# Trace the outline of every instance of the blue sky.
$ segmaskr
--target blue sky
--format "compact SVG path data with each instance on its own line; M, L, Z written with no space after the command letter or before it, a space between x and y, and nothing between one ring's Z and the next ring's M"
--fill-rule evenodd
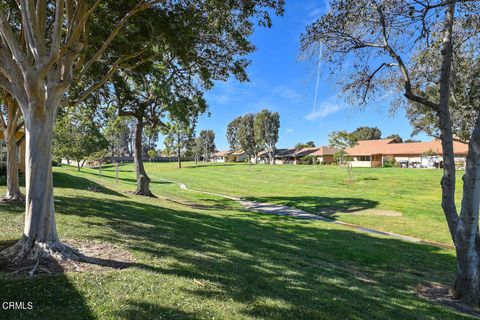
M218 82L206 95L211 116L201 116L197 130L212 129L216 132L216 146L220 150L229 148L225 135L228 123L237 116L250 112L257 112L265 108L279 112L281 120L278 147L290 147L297 143L312 140L319 146L328 144L328 134L335 130L353 130L360 126L378 126L384 136L398 132L404 139L410 137L411 128L403 112L399 110L393 117L389 112L389 104L382 100L363 107L349 105L338 95L339 90L335 79L330 76L326 66L321 66L316 107L313 113L317 72L316 61L298 61L300 37L306 26L318 18L325 9L325 1L287 0L285 15L281 17L274 17L272 29L257 28L251 39L258 49L248 57L253 61L248 70L250 82L240 83L233 79L226 82ZM424 136L416 136L417 139L430 140ZM164 148L161 140L158 147Z

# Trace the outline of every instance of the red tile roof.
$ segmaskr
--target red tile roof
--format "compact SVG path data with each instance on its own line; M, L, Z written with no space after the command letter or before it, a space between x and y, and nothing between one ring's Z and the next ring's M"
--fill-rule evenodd
M383 139L379 140L370 140L358 141L357 145L346 150L347 154L352 156L369 155L381 154L386 155L420 155L430 150L439 155L442 155L442 148L441 141L437 139L433 141L429 142L399 143L395 143L394 139ZM456 141L454 141L454 153L460 155L466 155L468 151L468 144Z

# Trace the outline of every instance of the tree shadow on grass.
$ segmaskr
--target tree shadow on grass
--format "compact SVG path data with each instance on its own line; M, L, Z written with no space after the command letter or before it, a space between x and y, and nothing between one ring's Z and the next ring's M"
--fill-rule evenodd
M152 273L151 277L170 275L191 281L191 286L178 288L197 306L208 305L198 312L198 318L220 311L208 310L208 306L213 301L232 301L243 306L240 310L244 316L262 317L272 319L302 318L349 319L376 319L463 318L453 311L420 299L415 294L415 286L423 282L434 282L450 283L455 267L455 257L447 251L435 247L405 242L394 239L367 235L316 221L300 221L283 217L268 216L247 212L211 212L207 214L197 211L161 207L155 205L130 201L110 201L80 197L76 198L57 197L61 214L104 220L96 224L105 229L90 236L99 240L119 243L142 255L142 270ZM174 312L169 306L159 306L157 312ZM142 302L132 309L142 308Z
M250 197L246 199L263 202L279 204L299 209L316 214L327 216L332 219L335 219L335 214L340 213L352 213L375 208L379 203L378 201L360 198L336 197L301 196L287 197L282 197Z
M58 273L47 276L31 277L18 275L15 279L9 274L0 272L0 303L0 319L7 319L11 320L20 319L43 319L47 320L61 319L84 320L95 319L82 294L78 292L75 286L65 274ZM16 242L16 240L0 242L0 250L9 246ZM7 307L9 302L17 303L17 307ZM57 268L62 268L58 264Z
M186 166L182 168L189 169L206 168L206 167L210 168L215 167L229 167L236 166L239 164L234 164L224 163L220 164L214 163L210 163L212 164L199 164L190 166Z
M91 175L98 178L107 179L113 182L113 181L117 180L115 176L103 175L104 174L100 175L99 173L84 171L81 173ZM120 176L118 180L121 181L131 183L136 183L137 181L136 179L132 178L128 178L122 177ZM150 183L151 185L157 184L162 185L167 184L171 184L172 182L167 181L163 181L151 180ZM126 170L124 171L120 171L123 172L130 172L130 170ZM147 174L148 176L148 171Z
M81 177L61 172L53 172L54 187L59 188L66 188L82 190L88 190L94 192L98 192L110 195L121 197L126 197L126 196L118 192L111 189L105 187L91 180Z

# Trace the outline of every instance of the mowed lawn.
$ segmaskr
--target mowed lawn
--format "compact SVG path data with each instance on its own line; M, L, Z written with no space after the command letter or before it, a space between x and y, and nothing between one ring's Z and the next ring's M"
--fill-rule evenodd
M132 166L123 166L118 185L112 177L98 177L95 170L85 170L78 174L72 167L55 168L54 177L58 228L61 239L110 243L129 251L135 259L134 267L120 271L77 273L32 277L12 277L0 273L0 301L32 301L35 309L28 311L0 311L0 319L284 319L464 319L468 317L417 296L416 285L433 282L452 284L455 267L453 251L430 246L405 242L385 237L358 233L347 228L318 221L305 221L248 212L232 201L181 190L174 184L154 180L151 187L158 199L134 196L128 192L134 189ZM155 175L183 178L192 175L188 182L199 181L205 172L211 173L207 187L217 185L218 191L236 194L235 185L250 193L248 185L256 185L245 177L243 186L232 176L232 183L228 184L226 167L188 169L176 170L170 165L149 165L147 169ZM0 242L16 239L21 235L23 216L21 206L0 205ZM232 172L257 172L257 178L272 175L271 168L232 166ZM340 171L329 169L333 181L341 181ZM285 188L295 189L286 182L293 178L284 174ZM311 180L315 180L313 168L307 168ZM300 170L278 166L277 170ZM302 190L312 190L305 183ZM272 188L279 190L279 184L274 184Z
M323 214L342 221L446 244L452 244L441 206L441 192L440 183L442 171L434 169L370 168L353 168L353 183L348 182L346 169L333 166L255 165L223 163L200 163L196 166L192 162L184 164L184 168L178 169L174 163L148 163L146 169L153 178L160 177L183 182L190 187L268 202L293 206L310 212ZM461 176L464 172L458 172L457 194L459 207L462 186Z

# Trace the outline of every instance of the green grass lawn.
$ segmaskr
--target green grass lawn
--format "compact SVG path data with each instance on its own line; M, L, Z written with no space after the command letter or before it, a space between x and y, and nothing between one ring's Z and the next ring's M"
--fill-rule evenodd
M314 213L323 213L342 221L446 244L452 244L441 206L441 193L440 184L442 170L389 168L353 168L354 183L347 182L346 169L333 166L255 165L222 163L216 164L201 163L197 166L193 163L185 163L183 169L177 169L174 163L166 164L146 163L147 172L154 178L161 177L184 182L190 187L268 202L292 206ZM401 213L401 216L377 216L382 211ZM458 176L457 192L460 199L462 185L460 172Z
M418 215L418 229L424 221L435 221L434 205L418 203L420 199L433 200L433 184L439 173L432 171L404 171L406 179L401 190L392 189L401 172L382 170L355 170L356 184L343 184L344 173L337 168L309 167L227 166L174 169L172 165L152 165L146 167L153 177L152 189L158 199L134 196L127 191L134 190L134 175L132 165L122 167L120 184L115 184L112 168L103 172L111 177L98 177L95 170L85 170L80 173L69 167L55 168L54 178L58 228L62 239L108 242L128 250L135 257L135 266L121 271L77 273L14 279L0 273L0 301L32 301L35 309L28 311L7 312L0 309L0 319L298 319L464 319L468 318L440 305L419 298L415 292L416 285L427 282L452 283L455 264L453 252L449 250L356 232L347 228L318 221L308 221L248 212L232 201L182 190L177 185L159 181L156 176L182 180L195 186L231 194L257 197L271 201L289 201L312 210L322 205L322 198L334 203L344 199L355 198L378 202L374 206L399 210L412 220ZM20 206L0 205L0 241L4 242L20 237L24 215ZM416 181L417 191L409 191L415 198L407 202L406 183ZM273 182L275 175L282 177L279 182ZM438 226L442 225L442 217L437 217ZM88 191L93 187L97 192Z

